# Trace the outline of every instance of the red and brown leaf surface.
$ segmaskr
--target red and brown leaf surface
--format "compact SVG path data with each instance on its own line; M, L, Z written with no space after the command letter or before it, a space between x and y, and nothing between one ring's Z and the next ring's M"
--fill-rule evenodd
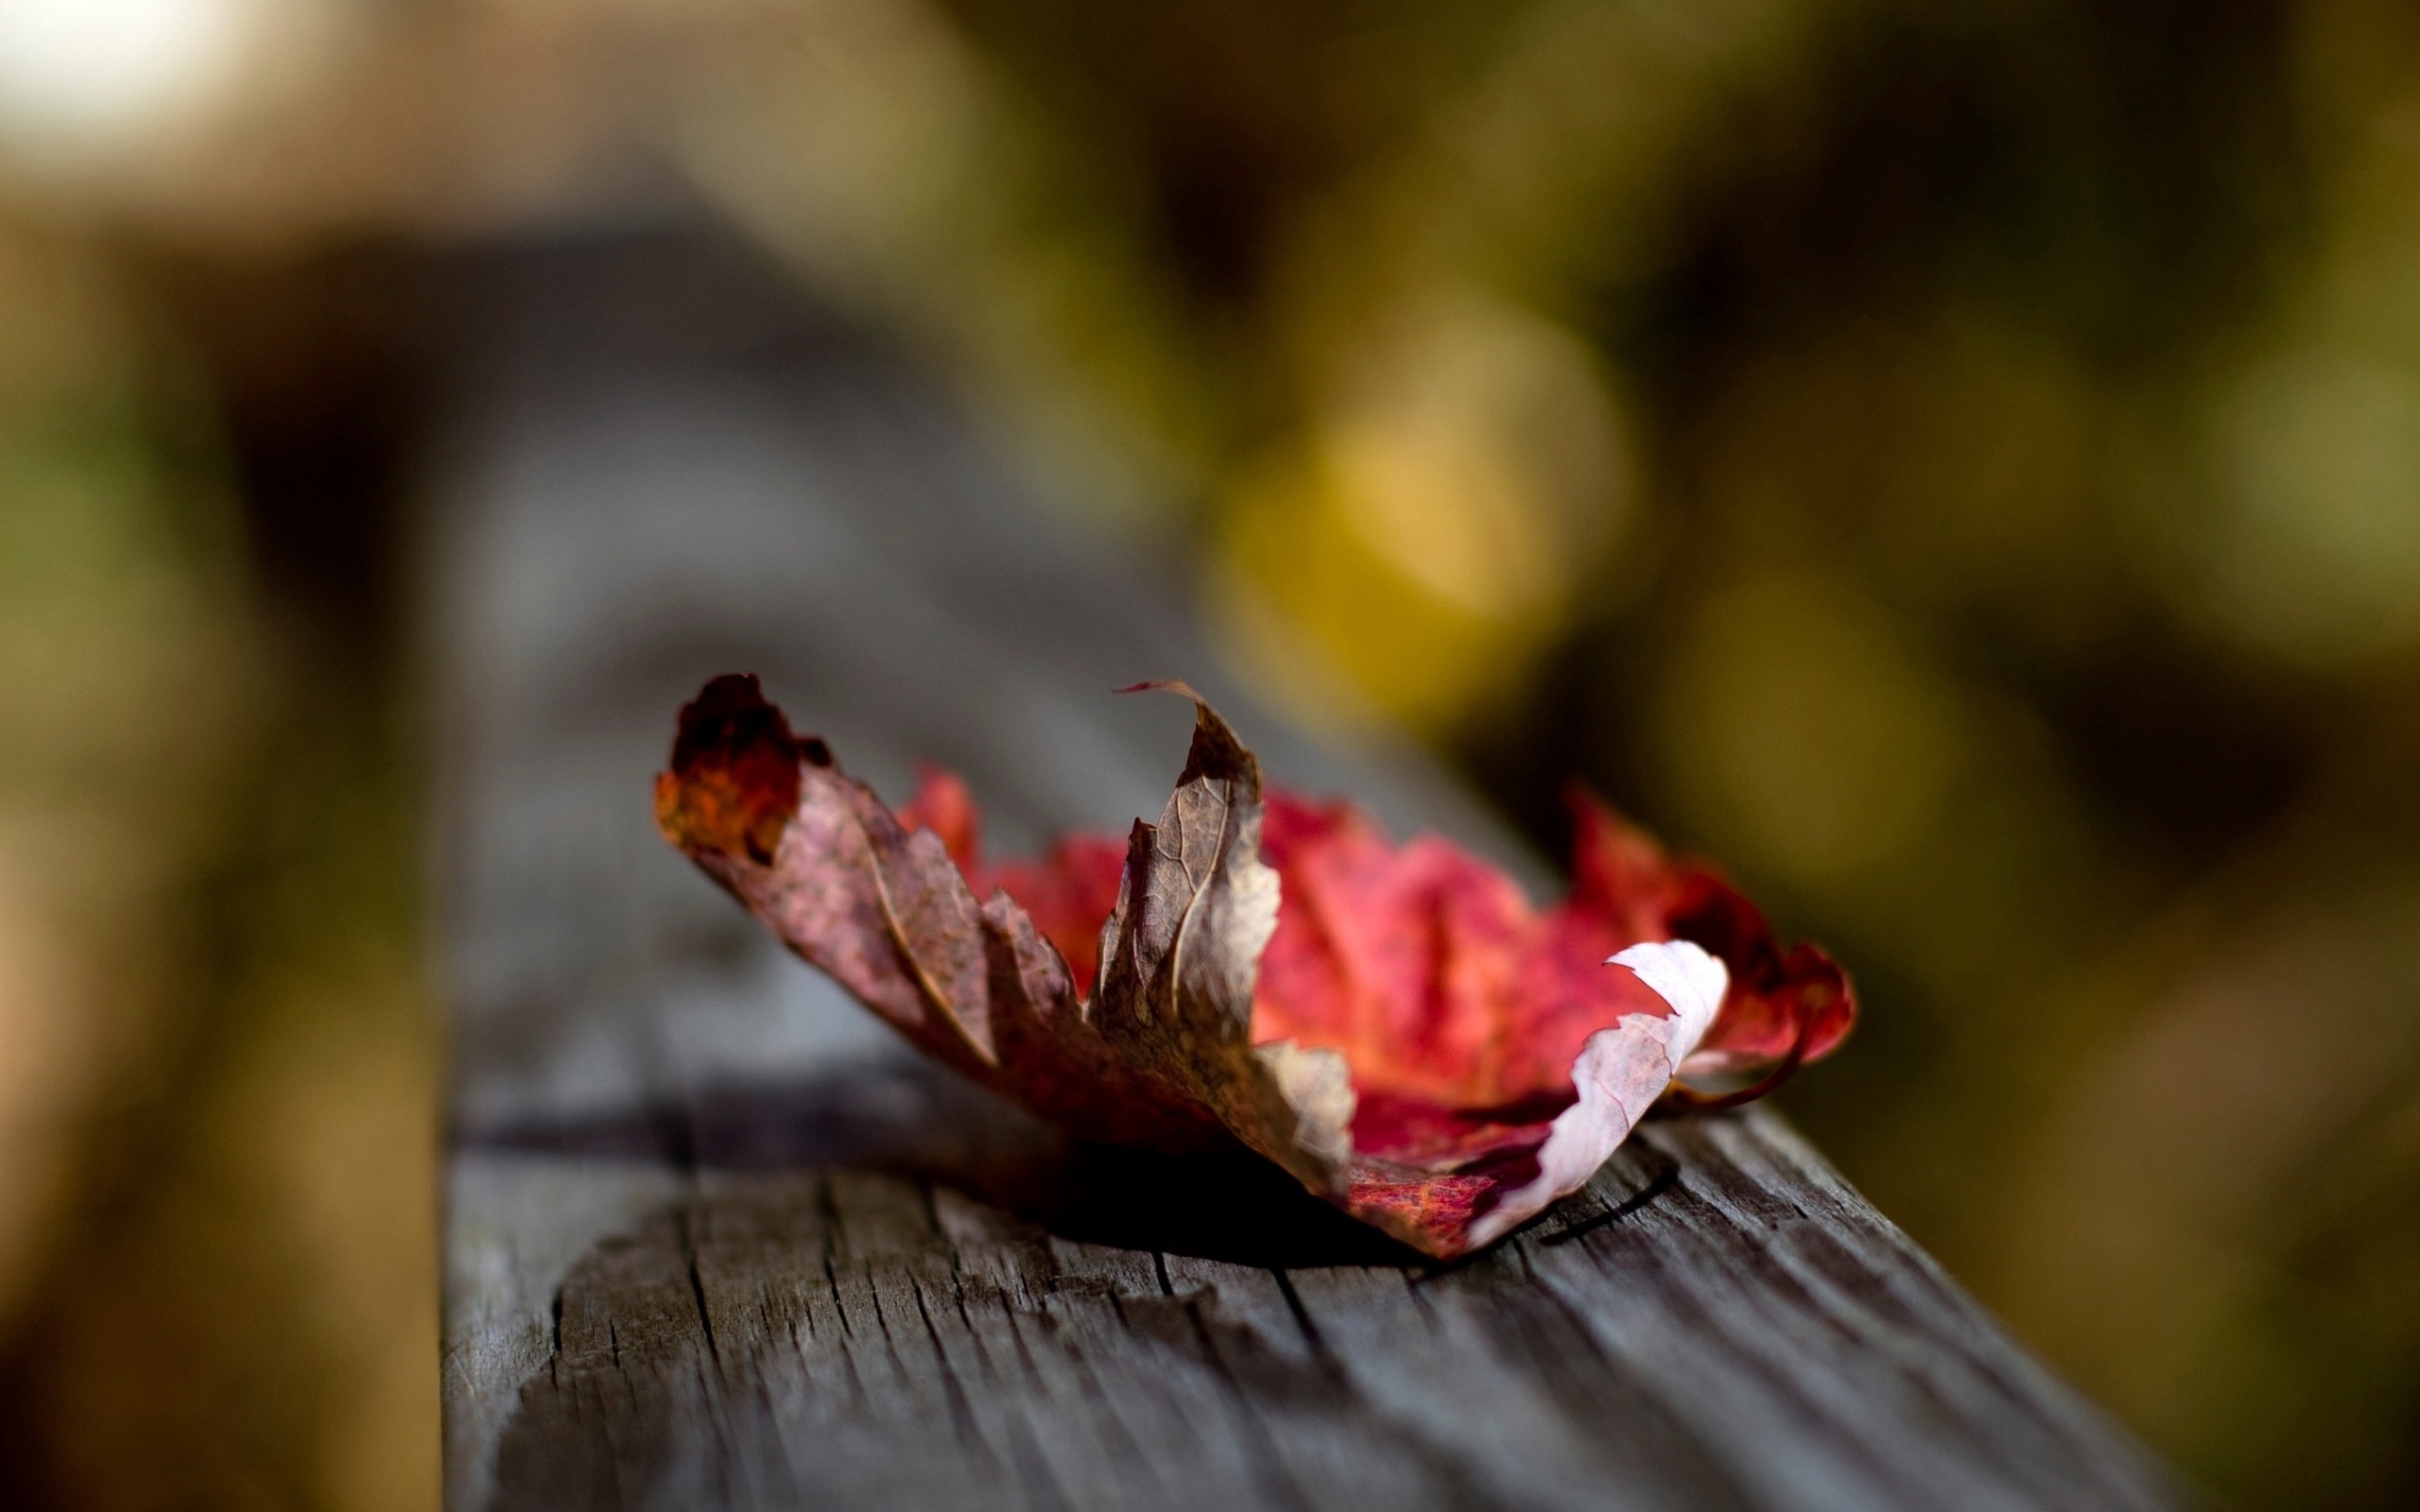
M986 863L974 799L954 775L927 770L914 799L895 814L763 698L753 677L722 677L683 709L670 769L657 778L656 815L663 833L799 953L933 1057L1087 1138L1177 1152L1247 1146L1360 1219L1440 1258L1488 1244L1583 1183L1660 1096L1701 1107L1750 1097L1840 1042L1856 1011L1846 976L1811 945L1782 951L1755 907L1711 869L1680 862L1596 800L1578 794L1571 896L1541 912L1498 870L1432 835L1397 847L1352 807L1264 791L1256 760L1201 699L1188 760L1160 817L1126 837L1068 836L1035 862ZM1714 1099L1678 1083L1681 1072L1754 1074L1742 1091Z

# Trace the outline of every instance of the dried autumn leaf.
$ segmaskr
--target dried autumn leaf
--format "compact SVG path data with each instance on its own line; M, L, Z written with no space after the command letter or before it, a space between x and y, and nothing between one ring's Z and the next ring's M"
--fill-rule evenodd
M1365 1222L1440 1258L1489 1244L1584 1182L1661 1095L1704 1107L1752 1096L1839 1042L1855 1016L1846 977L1812 946L1782 953L1756 909L1710 870L1676 862L1594 800L1575 795L1579 832L1571 898L1539 914L1504 875L1434 836L1395 848L1355 810L1263 791L1257 762L1200 697L1188 762L1157 824L1136 823L1124 845L1094 835L1062 839L1041 862L984 865L976 805L957 778L927 771L916 799L898 814L836 766L822 741L797 738L751 677L722 677L683 711L670 769L656 779L656 816L662 832L779 935L928 1054L1087 1138L1177 1152L1248 1146ZM1722 1099L1689 1092L1679 1074L1761 1070L1763 1079Z

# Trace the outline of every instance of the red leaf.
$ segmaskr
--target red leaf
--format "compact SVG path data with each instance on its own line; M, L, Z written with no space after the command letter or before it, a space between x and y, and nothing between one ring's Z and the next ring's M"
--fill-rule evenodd
M1125 845L1107 836L1080 833L1060 838L1041 861L984 865L980 856L980 818L964 782L954 774L930 765L922 770L917 795L897 813L903 826L934 830L978 898L1003 889L1024 908L1037 930L1066 960L1079 996L1090 995L1098 970L1100 927L1116 902L1126 854Z
M931 769L898 815L835 766L820 740L797 741L751 677L725 677L689 704L655 799L662 831L783 937L928 1053L1087 1137L1175 1151L1240 1143L1282 1164L1312 1190L1421 1249L1444 1258L1488 1243L1586 1181L1660 1094L1711 1103L1676 1083L1675 1072L1769 1070L1751 1094L1837 1045L1855 1015L1846 977L1812 946L1782 953L1755 908L1710 869L1670 860L1653 841L1582 794L1572 897L1541 914L1496 870L1435 836L1394 847L1356 810L1262 791L1256 760L1200 698L1190 758L1157 825L1137 823L1127 842L1070 835L1037 862L984 864L976 804L957 777Z

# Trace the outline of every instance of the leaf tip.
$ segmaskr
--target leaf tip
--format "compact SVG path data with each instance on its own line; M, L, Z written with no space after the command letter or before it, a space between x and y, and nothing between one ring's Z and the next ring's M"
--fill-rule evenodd
M668 769L656 777L654 798L657 825L667 840L691 854L708 851L769 865L799 799L801 760L827 765L831 757L819 739L796 739L780 711L763 697L758 679L753 674L728 674L715 678L682 710Z

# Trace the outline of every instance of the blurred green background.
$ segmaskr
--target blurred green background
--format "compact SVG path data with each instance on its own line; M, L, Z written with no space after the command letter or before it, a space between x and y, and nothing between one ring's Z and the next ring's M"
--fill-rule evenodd
M1088 0L0 0L0 1498L12 1505L429 1507L436 1501L435 1155L441 1053L421 935L424 776L412 616L414 437L430 370L418 292L451 248L676 195L739 227L812 291L948 377L1019 475L1075 524L1180 570L1237 670L1313 725L1409 727L1557 855L1561 784L1578 776L1737 873L1785 922L1850 964L1869 1007L1858 1039L1783 1100L1846 1172L2046 1357L2230 1505L2396 1508L2420 1503L2420 10L2380 0L1266 0L1142 8Z

